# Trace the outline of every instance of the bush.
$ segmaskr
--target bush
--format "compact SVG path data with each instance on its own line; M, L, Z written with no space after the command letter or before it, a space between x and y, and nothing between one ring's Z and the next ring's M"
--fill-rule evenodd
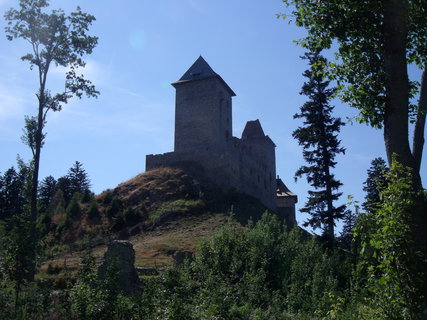
M54 266L50 263L49 262L47 269L46 268L46 272L48 275L52 275L59 274L61 271L62 269L63 268L57 265Z
M106 210L106 216L110 219L112 219L118 215L121 211L121 209L122 205L120 200L115 197L111 200L111 201L109 205Z
M100 214L97 202L92 200L87 211L87 215L89 219L90 220L94 220L100 218Z
M270 318L280 318L289 313L302 313L314 315L315 312L325 314L331 307L329 293L343 295L348 283L342 283L340 287L338 270L342 264L342 257L336 253L326 253L315 237L309 236L297 228L289 232L285 231L275 215L264 214L260 221L248 228L232 223L215 235L213 239L202 243L193 263L187 267L187 277L198 293L194 302L199 313L226 319L249 319L254 315L268 312Z
M141 217L139 213L136 209L131 208L127 208L123 213L123 217L125 222L127 226L131 226L134 225L140 221Z
M66 213L69 218L74 219L75 219L81 216L81 210L79 202L80 202L80 197L81 197L79 193L74 193L73 197L72 197L68 206L67 205Z
M423 287L422 278L415 268L422 260L414 250L411 231L412 222L411 217L414 206L416 194L413 190L410 170L394 160L390 172L385 175L388 183L382 194L382 202L378 209L370 214L370 220L374 225L368 237L362 238L362 254L368 275L367 285L370 294L369 301L378 319L415 319L418 312L421 294L419 289Z

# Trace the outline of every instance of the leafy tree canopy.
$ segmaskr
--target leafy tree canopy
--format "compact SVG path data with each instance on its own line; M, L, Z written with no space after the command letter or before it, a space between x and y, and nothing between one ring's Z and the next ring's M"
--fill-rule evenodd
M384 118L384 107L386 96L386 81L384 51L384 12L385 8L383 0L368 0L354 1L350 0L338 1L323 1L311 0L307 1L295 0L282 0L287 5L293 4L295 8L292 13L295 17L296 25L306 28L309 36L297 42L305 48L330 48L337 44L337 63L332 64L331 72L343 83L348 84L343 92L343 100L360 109L361 113L358 119L375 127L382 127ZM405 47L406 51L407 63L415 63L422 69L427 61L427 20L424 15L427 10L427 1L416 1L401 1L408 8L401 14L407 14L407 39ZM417 83L410 83L411 97L415 94L419 88Z
M421 180L418 174L423 151L425 118L427 107L427 86L425 66L427 62L427 20L425 16L427 9L427 0L365 0L355 1L351 0L335 1L301 0L282 0L288 6L293 5L292 14L297 25L305 28L308 33L307 37L298 41L299 44L312 50L322 48L328 49L334 48L337 60L329 66L330 75L338 81L342 100L350 105L360 110L358 120L377 128L384 128L384 136L388 162L392 161L393 153L397 154L401 162L415 170L414 180L417 185L421 187ZM420 68L424 68L424 75L421 84L415 81L409 81L408 68L409 64L415 64ZM412 150L409 145L408 124L410 119L415 123ZM418 93L420 93L418 107L411 103Z

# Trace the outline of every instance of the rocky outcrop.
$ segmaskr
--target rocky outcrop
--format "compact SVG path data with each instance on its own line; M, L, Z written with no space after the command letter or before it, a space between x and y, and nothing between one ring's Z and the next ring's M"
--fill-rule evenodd
M135 260L135 252L132 244L130 241L120 240L115 240L109 243L107 251L104 255L103 260L98 270L98 276L100 280L105 280L106 277L117 277L117 285L120 291L125 295L129 295L140 291L140 281L136 270L134 266Z

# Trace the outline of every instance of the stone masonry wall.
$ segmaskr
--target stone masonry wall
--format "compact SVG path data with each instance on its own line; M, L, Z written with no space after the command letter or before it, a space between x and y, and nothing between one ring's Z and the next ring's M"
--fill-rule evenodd
M265 205L274 210L276 209L275 151L274 146L267 141L256 141L242 140L232 136L225 149L207 148L198 148L190 151L174 152L157 155L147 155L146 160L146 171L159 167L164 167L169 166L186 168L190 167L219 186L225 191L230 188L234 188L241 192L246 193L258 199Z

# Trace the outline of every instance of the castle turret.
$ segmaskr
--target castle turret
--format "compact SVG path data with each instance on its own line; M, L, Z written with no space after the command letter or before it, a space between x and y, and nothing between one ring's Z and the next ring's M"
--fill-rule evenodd
M200 56L182 77L176 82L172 83L176 90L175 125L175 137L174 148L175 152L199 149L224 149L232 134L232 97L236 95L223 79L216 73L212 69L204 59Z

